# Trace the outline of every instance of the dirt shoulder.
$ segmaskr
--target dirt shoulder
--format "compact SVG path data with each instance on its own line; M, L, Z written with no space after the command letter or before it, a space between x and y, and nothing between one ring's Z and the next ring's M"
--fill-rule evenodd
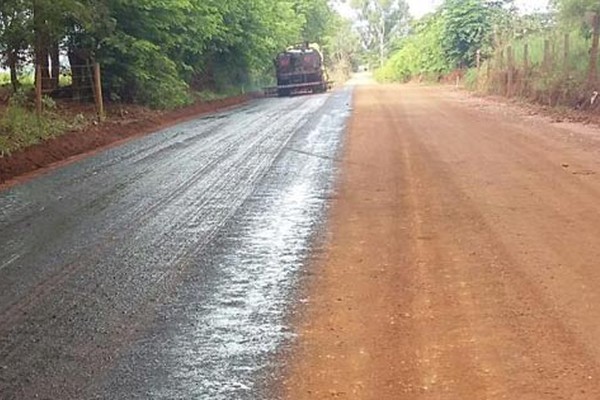
M6 186L30 176L33 172L38 173L45 168L58 166L75 158L87 155L91 152L157 131L161 129L199 116L242 104L249 100L251 96L239 96L230 98L201 103L173 111L167 112L153 111L137 107L130 107L123 109L116 108L111 110L107 121L95 126L91 126L83 131L70 132L27 148L6 157L0 157L0 186Z
M370 86L357 89L339 192L331 211L328 242L323 256L313 266L308 301L297 327L299 338L284 385L284 397L291 399L578 399L600 399L600 273L596 263L600 256L600 135L575 131L486 104L478 106L471 100L443 89L412 86Z

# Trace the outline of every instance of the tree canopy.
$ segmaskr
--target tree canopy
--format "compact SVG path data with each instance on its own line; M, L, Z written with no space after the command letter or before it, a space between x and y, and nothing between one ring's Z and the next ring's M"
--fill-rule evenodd
M0 51L2 64L13 71L14 85L18 85L18 70L25 64L35 62L43 66L45 84L49 85L48 90L58 83L58 72L62 66L60 59L67 56L71 65L86 65L92 62L100 62L103 68L107 94L116 99L143 103L158 107L172 107L188 102L188 89L225 89L232 86L253 85L272 65L272 58L281 49L302 41L323 42L333 34L337 21L329 2L324 0L168 0L3 0L0 4Z
M521 34L529 29L541 29L543 21L526 16L519 16L512 0L445 0L436 11L413 23L409 32L400 42L381 72L386 79L402 80L419 75L439 76L458 68L470 68L476 64L478 54L485 58L493 53L493 48L501 46L516 35Z
M409 19L408 5L405 0L351 0L350 4L355 10L358 16L359 24L359 28L364 48L368 51L372 58L377 59L381 66L387 57L392 43L407 31Z

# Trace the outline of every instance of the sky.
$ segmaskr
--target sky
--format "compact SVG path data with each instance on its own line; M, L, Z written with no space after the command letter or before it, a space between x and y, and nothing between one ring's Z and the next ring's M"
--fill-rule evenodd
M442 0L407 0L412 15L418 18L429 12L433 11L435 7L442 3ZM515 2L522 12L529 12L543 10L548 6L548 0L516 0ZM351 11L347 10L347 6L342 6L340 10L342 14L349 16L351 15Z
M408 0L409 5L411 12L415 17L419 17L429 12L434 10L436 6L443 2L440 0ZM548 0L516 0L515 3L523 12L529 12L539 10L543 10L548 4Z

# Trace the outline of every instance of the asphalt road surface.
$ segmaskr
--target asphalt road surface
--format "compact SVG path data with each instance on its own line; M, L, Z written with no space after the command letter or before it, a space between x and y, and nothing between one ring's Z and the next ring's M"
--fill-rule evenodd
M312 244L321 230L336 171L336 160L342 147L346 120L350 113L352 89L347 88L331 94L256 101L235 110L201 118L100 153L0 193L0 399L246 399L269 398L265 383L277 372L277 353L293 336L287 322L298 284Z

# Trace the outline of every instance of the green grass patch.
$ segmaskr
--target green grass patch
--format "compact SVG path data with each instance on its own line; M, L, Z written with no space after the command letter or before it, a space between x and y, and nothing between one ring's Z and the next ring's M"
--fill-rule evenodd
M20 149L31 146L45 140L59 135L69 130L73 126L64 119L52 113L46 113L39 117L33 112L27 108L20 105L16 105L12 104L0 114L0 157L7 156Z

